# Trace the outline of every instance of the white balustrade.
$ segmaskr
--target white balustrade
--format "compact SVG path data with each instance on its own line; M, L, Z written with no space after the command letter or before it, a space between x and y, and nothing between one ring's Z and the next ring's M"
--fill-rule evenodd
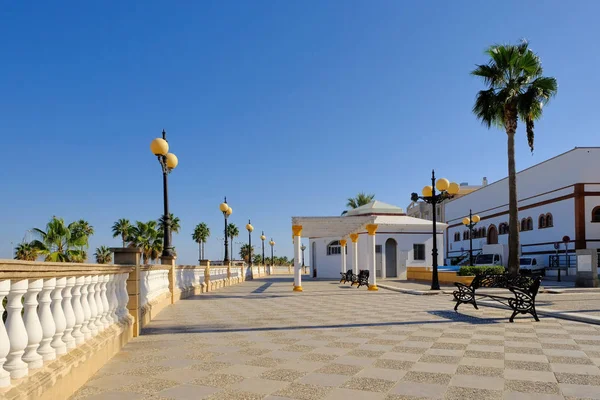
M51 295L52 301L51 307L52 315L56 329L51 344L52 348L54 348L57 356L67 353L67 348L66 344L62 339L66 326L66 320L62 305L62 292L66 285L66 277L62 277L57 279L56 280L56 286Z
M89 293L88 291L89 285L89 281L92 277L86 276L84 277L79 277L78 280L83 282L81 288L81 304L84 317L81 327L81 331L84 337L84 341L88 340L92 337L92 333L89 328L89 324L91 317L91 311L88 300Z
M100 281L101 288L100 297L101 297L103 308L103 313L100 321L104 324L104 329L108 328L112 324L109 322L108 315L110 311L109 308L107 293L107 289L108 275L100 275L101 283Z
M7 307L7 318L5 323L10 345L10 349L4 367L10 374L12 379L22 378L28 374L28 366L22 359L23 354L28 342L27 334L21 313L23 309L22 299L28 288L28 281L26 280L11 281L10 289L8 295L6 309Z
M75 283L73 287L72 294L72 305L73 311L75 318L75 322L73 327L72 334L76 346L81 344L85 341L85 337L82 331L82 326L85 318L83 309L82 305L81 290L85 280L84 276L80 276L75 279Z
M108 311L107 319L110 325L116 322L115 315L116 304L115 299L115 294L114 289L115 291L114 280L114 275L106 275L107 285L107 297L108 307L109 313Z
M43 290L43 279L29 280L28 289L24 299L24 314L23 316L25 328L27 332L28 342L27 346L23 355L22 360L27 363L30 370L43 367L43 357L37 352L43 337L43 332L40 320L37 312L38 304L38 294Z
M51 294L54 290L56 286L56 278L44 279L42 291L39 296L39 303L38 314L42 327L43 336L38 349L38 352L42 357L44 361L54 360L56 357L56 351L51 346L51 342L56 331L56 326L52 315L51 306L52 299L51 298Z
M75 314L72 305L72 290L75 285L76 280L75 276L66 278L66 283L65 287L62 292L62 306L65 317L66 326L63 334L62 339L66 346L68 350L75 348L76 344L75 339L72 334L76 320Z
M9 339L4 323L0 323L0 387L5 387L10 385L10 374L4 367L7 358L6 358L10 350L10 344ZM0 281L0 316L3 316L4 312L4 301L10 290L10 280Z
M90 318L88 324L88 328L91 332L92 338L98 334L98 327L95 322L98 315L98 310L95 298L95 286L97 282L97 277L91 276L86 277L86 282L88 285L88 302L90 310ZM93 281L95 277L95 282Z
M102 299L101 298L101 287L100 276L96 275L92 277L92 282L95 286L94 290L95 290L94 294L96 303L97 311L97 315L95 319L95 324L99 332L101 332L105 329L104 324L102 321L102 317L104 312Z

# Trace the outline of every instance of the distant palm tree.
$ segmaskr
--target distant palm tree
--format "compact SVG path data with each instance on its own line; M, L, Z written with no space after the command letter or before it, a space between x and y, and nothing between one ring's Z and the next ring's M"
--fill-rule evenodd
M239 253L240 257L245 261L248 262L249 259L248 256L250 252L249 248L250 250L251 248L251 253L254 254L254 246L250 247L249 244L245 244L241 246Z
M37 258L39 253L37 249L29 243L24 242L17 245L15 249L16 253L14 258L17 260L31 261L35 261Z
M542 76L543 71L540 59L528 46L528 42L524 41L518 45L494 45L488 48L485 53L491 58L487 64L478 66L471 74L482 78L488 88L478 92L473 110L474 114L489 128L493 125L505 129L508 139L507 150L508 162L509 216L509 246L508 269L511 274L517 274L519 269L519 230L514 140L519 119L525 123L528 143L532 152L534 145L534 121L539 119L542 115L543 106L557 93L557 82L555 78Z
M348 200L346 206L351 209L354 209L359 207L370 203L374 199L375 195L376 194L365 194L364 192L360 192L355 198L348 198ZM342 215L346 214L347 210L342 212Z
M132 227L128 240L129 242L129 246L138 248L142 250L143 261L146 265L149 261L157 260L162 251L163 244L162 240L162 236L159 231L157 221L152 220L145 223L144 222L136 221L136 225Z
M192 232L192 237L195 242L198 243L199 249L199 261L204 260L204 245L206 241L210 235L210 230L206 224L207 223L199 223L195 228L193 234Z
M116 236L121 236L122 242L122 246L125 247L125 244L132 228L132 226L129 220L124 218L121 218L113 224L112 229L113 238L118 237Z
M171 250L173 245L172 234L175 233L179 233L180 229L180 218L176 217L171 213L169 214L170 224L170 232L169 241L171 244ZM158 220L158 231L160 236L164 238L165 224L165 220L163 214Z
M94 234L94 228L86 221L82 219L71 223L68 227L71 232L72 239L75 246L79 247L79 252L73 255L71 259L72 262L85 262L87 259L87 250L89 247L89 237Z
M112 252L109 248L105 246L100 246L102 247L97 248L95 253L94 254L97 263L100 264L110 264L112 261Z
M38 237L29 244L36 249L40 255L44 255L46 261L61 262L74 262L86 259L86 253L80 249L88 242L87 236L83 233L84 229L78 222L72 223L67 226L62 218L53 217L46 226L46 230L35 228L31 231ZM84 232L90 232L89 228ZM93 231L93 228L89 227Z
M233 259L234 255L233 250L234 238L239 236L239 230L236 225L232 224L228 224L227 227L227 234L230 239L230 250L231 256Z

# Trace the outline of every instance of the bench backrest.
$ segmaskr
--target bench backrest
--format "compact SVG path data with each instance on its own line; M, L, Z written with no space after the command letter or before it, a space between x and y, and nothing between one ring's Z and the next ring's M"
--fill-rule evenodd
M541 283L541 281L539 277L534 278L518 274L517 276L513 276L507 273L508 274L484 274L476 275L471 284L472 289L483 288L500 288L517 287L530 293L534 298L538 291Z

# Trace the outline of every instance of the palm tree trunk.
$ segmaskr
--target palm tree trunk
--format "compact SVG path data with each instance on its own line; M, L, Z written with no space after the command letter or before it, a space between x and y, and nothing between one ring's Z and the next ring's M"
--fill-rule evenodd
M234 258L233 249L233 238L235 237L231 236L230 239L230 248L231 260L235 259Z
M126 237L124 232L122 235L122 247L125 248L125 245Z
M520 244L519 231L517 191L515 157L514 140L517 123L517 116L515 111L505 113L507 121L506 129L508 140L507 146L508 164L508 178L509 200L509 237L508 244L509 248L508 265L508 272L512 275L518 274L519 268L519 250Z
M199 266L202 259L202 254L201 241L198 241L199 249L198 248L199 252Z

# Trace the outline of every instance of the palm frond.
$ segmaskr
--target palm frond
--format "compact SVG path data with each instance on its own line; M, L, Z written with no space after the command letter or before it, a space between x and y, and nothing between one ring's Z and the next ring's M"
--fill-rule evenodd
M480 90L476 96L476 100L472 111L483 124L489 129L492 125L497 125L502 124L502 115L503 105L500 101L494 89Z

